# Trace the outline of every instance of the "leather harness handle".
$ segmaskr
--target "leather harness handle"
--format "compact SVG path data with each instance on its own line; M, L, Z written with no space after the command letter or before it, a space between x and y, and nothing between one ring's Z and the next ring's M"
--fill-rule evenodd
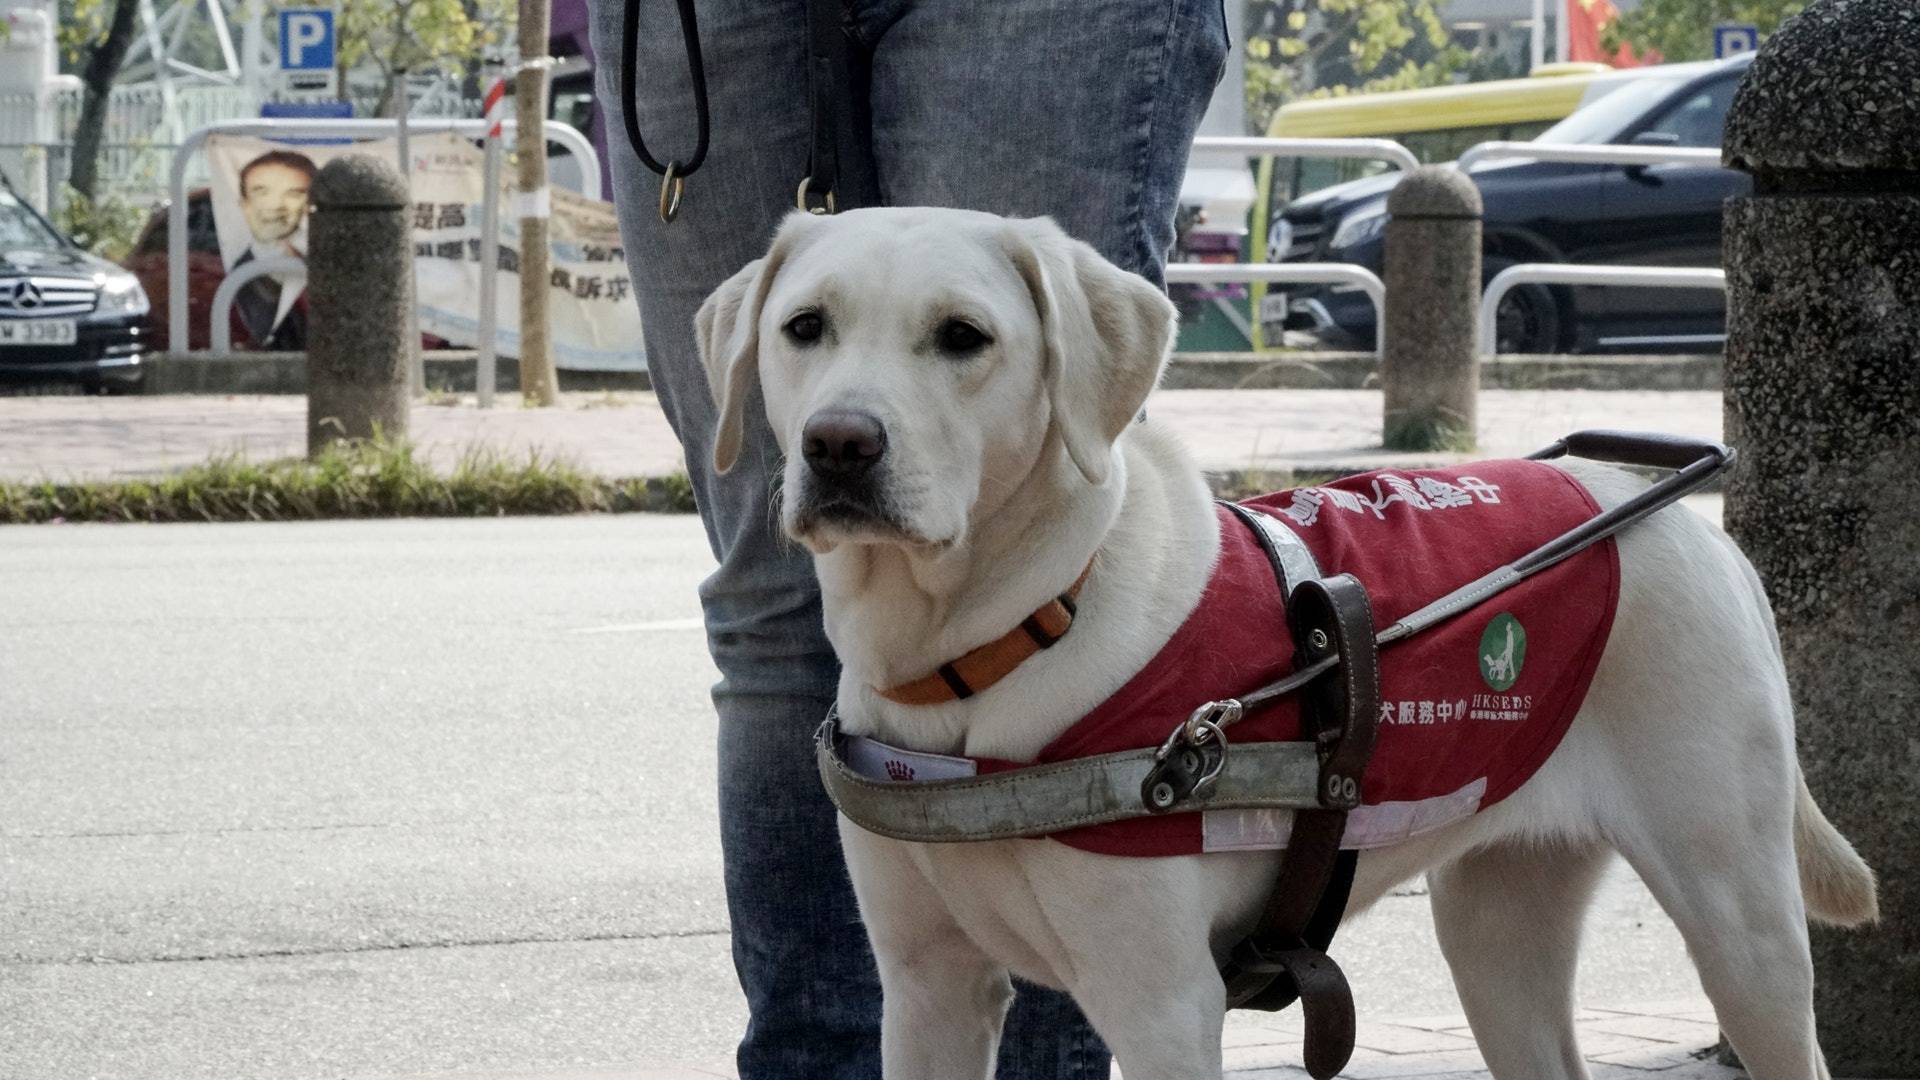
M1674 434L1607 429L1595 429L1571 433L1528 458L1535 460L1545 460L1566 455L1623 465L1679 470L1705 459L1725 460L1732 457L1732 451L1721 443Z

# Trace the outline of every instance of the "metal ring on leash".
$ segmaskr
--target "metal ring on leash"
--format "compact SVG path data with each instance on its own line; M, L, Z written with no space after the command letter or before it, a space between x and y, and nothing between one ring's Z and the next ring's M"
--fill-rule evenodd
M659 201L659 217L665 223L670 223L675 220L679 211L684 190L685 177L679 173L680 163L676 160L668 162L663 173Z
M1229 745L1223 729L1239 719L1242 714L1241 704L1235 698L1207 703L1196 709L1186 720L1175 726L1155 753L1154 765L1142 782L1142 801L1151 813L1164 813L1190 798L1205 796L1224 771ZM1217 755L1210 755L1205 748L1211 743L1219 748Z
M796 191L796 208L815 215L831 215L837 212L834 194L831 190L824 193L824 207L817 207L809 205L807 194L807 188L813 176L809 175L802 178Z
M1195 782L1188 797L1205 797L1223 772L1226 762L1229 745L1224 733L1212 720L1199 720L1196 730L1195 746L1205 745L1209 737L1218 745L1219 753L1212 767Z

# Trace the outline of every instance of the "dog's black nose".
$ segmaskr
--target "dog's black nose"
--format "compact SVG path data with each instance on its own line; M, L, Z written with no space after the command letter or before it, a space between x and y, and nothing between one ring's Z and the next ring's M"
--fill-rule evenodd
M852 478L867 472L884 454L886 443L885 430L878 419L867 413L850 410L824 410L810 417L803 430L803 454L810 468L817 474L839 478Z

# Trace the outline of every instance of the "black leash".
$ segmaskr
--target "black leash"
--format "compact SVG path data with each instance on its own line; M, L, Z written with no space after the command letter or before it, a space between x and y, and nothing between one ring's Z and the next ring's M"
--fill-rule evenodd
M673 222L679 211L686 178L696 172L705 161L709 145L710 117L703 58L699 43L694 0L676 0L694 92L697 123L696 147L692 156L684 162L673 158L663 165L647 149L635 115L635 71L637 64L638 27L638 7L642 0L626 0L620 77L621 109L626 135L636 154L645 166L662 177L659 211L662 222Z
M826 214L880 203L871 147L871 56L855 32L848 0L808 0L809 76L812 131L808 171L796 192L796 207L814 214Z
M808 0L808 72L812 127L808 173L800 181L795 197L796 207L819 215L879 203L879 193L871 149L870 56L855 34L846 0ZM639 0L626 0L620 74L621 114L627 139L643 164L662 178L658 210L663 223L677 218L687 178L705 162L710 140L710 115L704 63L699 42L694 0L676 0L694 93L697 122L696 146L690 159L660 162L647 148L635 114Z

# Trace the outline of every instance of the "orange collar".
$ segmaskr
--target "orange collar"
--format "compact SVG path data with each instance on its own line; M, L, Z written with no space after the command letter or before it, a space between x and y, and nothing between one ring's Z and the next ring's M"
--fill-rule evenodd
M900 704L925 705L966 699L996 683L1036 653L1053 645L1071 628L1076 614L1075 599L1092 569L1092 562L1064 593L1044 604L1006 634L936 668L933 673L906 683L876 691L881 697Z

